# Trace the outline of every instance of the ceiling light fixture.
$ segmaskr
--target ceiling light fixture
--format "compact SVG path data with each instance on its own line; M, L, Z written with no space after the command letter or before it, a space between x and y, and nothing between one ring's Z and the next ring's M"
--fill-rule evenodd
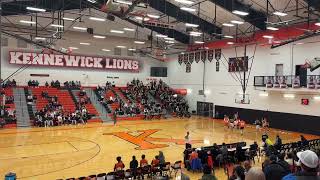
M126 46L119 46L121 45L115 47L122 48L126 48Z
M59 28L63 28L65 26L56 24L51 24L50 26Z
M270 95L266 92L262 92L258 94L260 95L258 96L264 97L268 97Z
M136 49L132 48L127 49L130 51L136 51Z
M102 51L109 52L112 50L106 49L102 49Z
M320 22L314 24L317 26L320 26Z
M124 32L125 31L117 30L110 30L111 33L123 34Z
M316 100L320 100L320 96L314 96L313 99Z
M228 45L233 45L235 43L233 42L227 42Z
M199 27L199 25L190 23L185 23L185 26L190 27L195 27L195 28Z
M184 4L190 5L194 3L193 1L187 0L174 0L179 3Z
M182 7L179 9L190 12L195 12L196 10L197 9L186 7Z
M74 21L76 19L64 17L61 19L69 21Z
M80 48L74 47L69 47L69 49L76 50Z
M147 17L145 17L144 16L143 21L149 21L151 19Z
M140 20L142 21L143 19L143 17L137 16L135 16L135 19Z
M156 37L163 38L167 38L168 36L167 35L157 34Z
M274 37L270 35L264 35L263 38L270 39L272 39Z
M159 15L147 14L148 17L156 19L159 19L161 17Z
M23 20L20 20L20 23L31 24L36 24L36 22Z
M98 21L102 22L107 21L105 19L96 17L89 17L90 20Z
M225 35L224 38L234 38L234 37L229 35Z
M96 3L96 0L87 0L87 1L92 3Z
M172 44L176 43L173 41L167 40L169 41L165 41L165 43Z
M166 37L163 39L170 41L174 41L175 39L174 38Z
M74 26L73 29L86 31L88 29L85 27L80 27Z
M293 94L284 94L283 97L288 98L294 98L296 96Z
M46 38L42 37L35 37L35 40L46 40Z
M277 11L272 14L279 16L283 16L281 17L288 15L287 13Z
M132 2L128 1L120 0L114 0L114 2L122 4L131 5L132 5Z
M195 44L204 44L204 42L202 41L194 41Z
M266 29L270 30L275 31L279 30L279 28L273 27L267 27Z
M135 44L145 44L145 42L143 41L134 41Z
M232 20L229 22L236 24L240 24L238 25L243 24L245 23L243 21Z
M30 7L26 7L27 10L41 12L46 12L46 10L41 8Z
M92 37L99 39L105 39L107 37L105 36L95 35Z
M131 32L135 31L135 29L129 28L123 28L123 30L127 31L131 31Z
M221 25L229 27L233 27L235 25L233 24L228 23L224 23Z
M244 11L237 10L233 10L232 13L235 14L242 16L246 16L250 14L249 13Z
M79 43L82 45L90 45L90 43L82 42Z

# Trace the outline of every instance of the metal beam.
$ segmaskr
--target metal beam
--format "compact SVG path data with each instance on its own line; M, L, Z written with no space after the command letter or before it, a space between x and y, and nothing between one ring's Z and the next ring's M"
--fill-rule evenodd
M319 0L303 0L308 3L308 5L314 8L315 10L320 11L320 4Z
M230 12L231 12L234 10L245 10L250 14L246 16L238 16L247 22L251 23L253 25L262 30L266 30L266 26L265 22L267 21L267 17L265 13L261 12L249 7L246 5L242 3L237 0L208 0L211 2L218 5L219 6Z
M201 18L189 12L184 11L179 9L179 7L165 0L150 0L149 3L150 7L159 11L167 15L175 18L179 21L186 23L199 24L199 29L211 35L215 33L221 34L222 31L221 28L214 24L204 20Z

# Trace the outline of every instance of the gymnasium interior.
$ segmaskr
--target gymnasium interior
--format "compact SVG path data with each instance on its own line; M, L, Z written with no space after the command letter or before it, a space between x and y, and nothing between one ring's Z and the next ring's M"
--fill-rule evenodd
M0 0L0 178L7 180L121 180L144 179L167 180L273 180L320 179L320 67L320 0Z

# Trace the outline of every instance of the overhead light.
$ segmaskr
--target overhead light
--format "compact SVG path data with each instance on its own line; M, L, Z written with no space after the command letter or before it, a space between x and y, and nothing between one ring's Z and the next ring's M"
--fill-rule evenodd
M196 41L193 43L198 44L204 44L204 42L202 41Z
M258 96L264 97L268 97L269 94L266 92L262 92L258 94L260 95Z
M105 36L95 35L92 37L99 39L105 39L107 37Z
M179 9L190 12L195 12L196 10L197 9L186 7L182 7Z
M124 32L125 31L117 30L110 30L111 33L123 34Z
M270 30L275 31L279 30L279 28L273 27L267 27L266 29Z
M243 16L246 16L250 14L247 12L242 11L238 10L233 10L232 13Z
M145 44L145 42L143 41L134 41L135 44Z
M46 10L44 9L32 7L28 7L25 9L32 11L42 12L46 12Z
M74 47L69 47L69 49L76 50L80 48Z
M320 100L320 96L314 96L313 99L316 100Z
M96 3L96 0L87 0L87 1L92 3Z
M159 15L147 14L148 17L156 19L160 18L160 16Z
M82 42L79 43L82 45L90 45L90 43Z
M76 19L64 17L61 19L69 21L74 21Z
M80 27L74 26L73 29L82 30L86 31L88 29L85 27Z
M229 27L233 27L235 25L233 24L228 23L224 23L221 25Z
M169 37L167 35L157 34L156 37L163 38Z
M235 43L233 42L227 42L228 45L233 45Z
M174 41L175 39L174 38L166 37L163 39L170 41Z
M277 11L272 14L279 16L283 16L281 17L288 15L287 13Z
M59 28L63 28L65 26L56 24L51 24L50 26Z
M147 17L145 17L144 16L143 21L149 21L151 19Z
M112 50L106 49L102 49L102 51L109 52Z
M296 96L293 94L284 94L283 97L288 98L294 98Z
M96 17L89 17L90 20L98 21L102 22L107 21L105 19Z
M187 0L174 0L179 3L184 4L190 5L194 3L193 1Z
M300 43L296 43L295 45L301 45L305 43L302 42L298 42Z
M133 31L131 32L135 31L135 29L129 28L123 28L123 30L128 31Z
M185 23L185 26L190 27L195 27L195 28L199 27L199 25L190 23Z
M46 40L46 38L42 37L35 37L35 40Z
M244 24L244 22L242 21L232 20L229 22L236 24Z
M31 24L36 24L36 22L23 20L20 20L20 23Z
M143 20L143 17L137 16L135 16L135 19L139 20Z
M320 22L314 24L317 26L320 26Z
M191 31L190 34L190 36L194 36L198 37L202 35L202 33L200 32Z
M136 49L132 48L127 49L130 51L136 51Z
M114 0L114 2L122 4L131 5L132 5L132 2L123 0Z
M169 41L165 41L165 43L172 44L176 43L173 41L167 40Z
M119 46L121 45L115 47L122 48L126 48L126 46Z
M264 35L263 38L270 39L272 39L274 37L270 35Z
M229 35L225 35L224 38L234 38L234 37Z

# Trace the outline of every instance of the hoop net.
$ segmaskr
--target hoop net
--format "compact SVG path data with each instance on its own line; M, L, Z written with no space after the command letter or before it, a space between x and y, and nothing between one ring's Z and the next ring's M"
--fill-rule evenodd
M244 95L241 93L237 93L235 96L235 103L238 104L250 104L250 95L248 94L244 94Z

